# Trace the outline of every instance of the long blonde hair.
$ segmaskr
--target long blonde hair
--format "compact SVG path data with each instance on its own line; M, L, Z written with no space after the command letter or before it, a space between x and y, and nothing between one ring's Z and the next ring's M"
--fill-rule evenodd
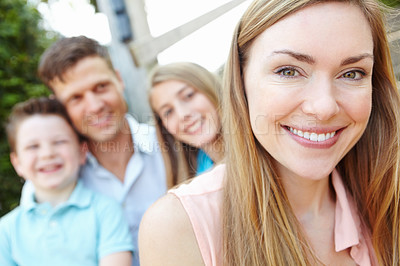
M235 31L225 71L222 102L223 112L223 126L226 148L226 188L224 194L223 217L223 235L224 263L230 265L308 265L318 262L314 255L303 234L272 163L273 159L255 138L251 129L247 102L244 87L243 77L249 49L255 38L280 19L307 6L324 2L317 0L256 0L250 6L240 20ZM365 132L360 140L340 162L337 167L343 178L344 184L352 195L362 218L371 232L373 246L380 265L398 265L399 261L400 226L399 205L400 196L399 173L400 156L399 151L400 103L395 81L384 23L382 8L375 0L350 0L343 1L359 6L371 26L374 44L374 66L372 78L372 113Z
M195 176L197 167L196 156L198 152L198 148L192 146L177 140L174 136L170 134L164 126L159 116L152 106L151 95L152 88L158 84L166 81L175 80L180 81L188 85L206 95L213 105L219 112L219 95L221 86L221 82L219 77L201 66L191 62L178 62L165 65L160 65L153 68L149 76L149 101L152 108L154 117L156 122L156 127L159 141L163 154L167 175L167 184L169 188ZM217 141L222 141L222 134L217 137Z

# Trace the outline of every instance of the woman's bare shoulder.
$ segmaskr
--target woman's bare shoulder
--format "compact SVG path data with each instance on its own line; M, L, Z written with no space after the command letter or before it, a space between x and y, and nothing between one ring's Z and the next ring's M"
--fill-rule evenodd
M191 222L183 206L178 198L172 194L167 194L151 206L146 212L142 219L139 231L139 245L141 265L204 265Z

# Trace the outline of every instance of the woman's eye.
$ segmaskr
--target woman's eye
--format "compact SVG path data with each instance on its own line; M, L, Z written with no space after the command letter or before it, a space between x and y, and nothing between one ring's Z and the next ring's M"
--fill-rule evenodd
M172 110L170 109L167 110L162 113L162 117L165 118L166 118L171 114Z
M299 76L300 74L295 68L287 67L283 68L281 68L276 71L275 73L280 75L281 76L286 77L290 77L288 78Z
M195 93L196 92L191 92L186 94L186 98L188 99L192 98Z
M357 71L353 70L354 71L349 71L343 74L342 77L346 79L360 80L361 79L365 76L365 73L361 71Z

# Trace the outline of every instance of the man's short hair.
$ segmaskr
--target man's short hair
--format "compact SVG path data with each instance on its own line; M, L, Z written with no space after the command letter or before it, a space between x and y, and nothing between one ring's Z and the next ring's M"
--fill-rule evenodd
M56 78L63 82L64 81L63 77L66 71L67 71L81 60L87 57L96 56L103 58L112 70L114 71L107 48L101 45L95 40L83 36L64 38L54 43L45 51L41 57L38 69L38 74L40 78L50 89L54 90L49 84Z

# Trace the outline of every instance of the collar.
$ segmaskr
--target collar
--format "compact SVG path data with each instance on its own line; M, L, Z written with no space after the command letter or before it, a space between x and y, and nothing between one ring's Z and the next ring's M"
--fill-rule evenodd
M139 151L147 154L152 154L156 152L159 148L158 143L156 136L155 128L147 124L139 123L131 114L126 114L125 117L128 123L135 151ZM93 154L89 150L87 153L87 162L94 166L98 166L99 164L97 160Z
M130 127L132 139L134 144L135 149L138 148L142 152L149 154L155 153L159 149L157 140L156 136L156 132L154 127L147 124L142 123L138 123L130 114L126 114L125 118L126 118Z
M335 248L336 252L338 252L359 244L362 232L361 231L361 223L359 215L357 213L353 200L351 196L346 190L341 177L335 168L332 174L332 182L336 195L335 225Z
M75 206L80 208L84 208L91 204L92 193L83 186L82 182L78 179L76 186L69 198L66 202L62 203L54 209L58 209L64 206ZM34 190L35 189L31 190L29 195L27 195L26 199L28 200L24 201L23 207L26 211L30 211L41 207L49 205L49 203L40 203L36 202L34 193Z

